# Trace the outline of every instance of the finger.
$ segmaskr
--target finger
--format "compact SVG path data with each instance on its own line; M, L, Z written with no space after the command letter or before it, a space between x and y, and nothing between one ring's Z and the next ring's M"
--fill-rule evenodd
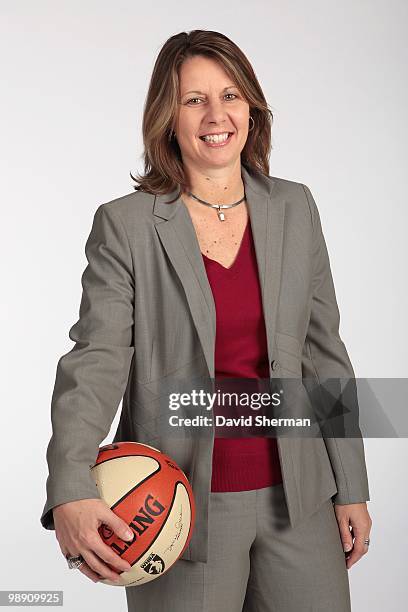
M369 540L370 536L370 531L367 532L363 539L364 554L366 554L367 553L369 548L369 544L366 543L365 540Z
M83 550L81 553L86 562L91 569L105 579L111 580L115 582L119 582L120 578L119 574L113 570L100 559L90 550Z
M124 559L123 559L117 554L107 545L103 541L99 534L95 536L95 539L90 542L90 547L93 552L101 559L107 563L111 565L120 572L125 572L131 570L132 566Z
M369 543L364 542L365 553L368 552L369 548ZM363 539L368 540L369 540L370 535L369 534Z
M353 550L347 557L346 555L346 565L347 569L350 569L354 564L360 560L363 555L362 554L358 552Z
M352 550L353 546L353 543L352 534L350 531L349 523L345 521L341 521L339 524L339 530L344 552L348 552Z
M354 547L361 556L365 554L367 551L367 547L364 543L364 540L368 538L367 531L357 530L354 542Z
M362 558L361 557L367 552L367 547L364 543L364 539L366 539L366 535L361 535L357 531L354 541L353 545L353 549L349 556L346 557L346 562L347 568L349 568Z
M135 535L124 520L117 516L113 511L108 508L107 511L102 514L101 518L104 524L108 525L114 532L118 537L127 542L128 542L134 539Z
M95 582L99 582L100 576L91 570L91 569L84 561L79 567L78 569L87 576ZM80 553L71 554L62 546L60 546L62 552L65 558L79 556Z
M94 582L99 582L100 578L100 575L95 572L90 568L86 562L83 562L79 568L80 571Z

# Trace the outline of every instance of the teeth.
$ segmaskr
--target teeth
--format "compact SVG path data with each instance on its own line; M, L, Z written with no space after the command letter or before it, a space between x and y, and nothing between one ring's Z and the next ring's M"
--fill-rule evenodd
M223 133L225 134L215 135L207 135L202 137L202 139L206 141L218 143L226 141L228 139L229 133Z

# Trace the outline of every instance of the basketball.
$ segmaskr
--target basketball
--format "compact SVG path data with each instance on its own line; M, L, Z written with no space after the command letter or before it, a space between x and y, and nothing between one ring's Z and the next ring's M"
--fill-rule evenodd
M192 489L186 475L170 457L153 447L145 444L133 442L119 442L100 447L96 462L90 469L101 497L118 516L125 521L134 534L133 540L125 541L115 535L107 525L100 525L99 533L104 542L117 554L131 564L132 570L120 573L121 581L117 584L107 578L99 581L114 586L137 586L157 578L169 569L183 553L191 538L195 519L195 503Z

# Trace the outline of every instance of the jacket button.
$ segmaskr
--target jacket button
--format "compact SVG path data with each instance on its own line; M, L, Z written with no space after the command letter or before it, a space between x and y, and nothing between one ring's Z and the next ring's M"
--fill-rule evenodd
M273 371L274 371L280 368L280 363L278 361L274 360L272 360L271 363L271 367Z

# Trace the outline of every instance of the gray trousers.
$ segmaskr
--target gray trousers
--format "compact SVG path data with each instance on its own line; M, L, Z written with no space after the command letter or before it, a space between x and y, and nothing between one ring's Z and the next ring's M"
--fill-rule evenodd
M195 562L179 559L172 568L160 577L144 585L125 588L129 612L328 612L351 612L348 573L333 505L330 498L312 515L295 528L291 528L282 484L256 490L235 492L211 492L209 511L209 558L207 563Z

